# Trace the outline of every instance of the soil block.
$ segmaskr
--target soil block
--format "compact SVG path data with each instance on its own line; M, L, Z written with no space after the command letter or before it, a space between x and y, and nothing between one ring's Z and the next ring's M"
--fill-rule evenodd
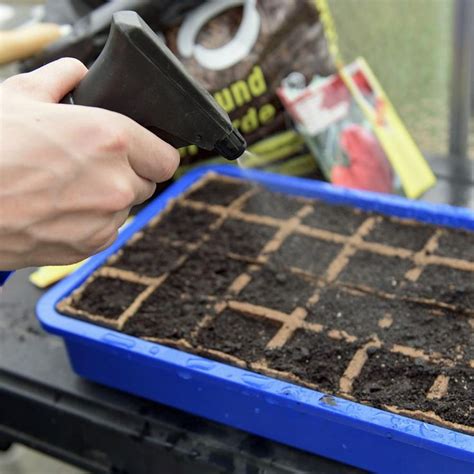
M208 245L214 248L221 248L226 251L245 257L254 258L258 256L267 242L271 239L277 230L276 228L260 224L252 223L234 219L227 219L221 227L214 232L210 240Z
M411 261L394 256L388 256L380 255L366 251L357 251L350 259L347 265L339 276L337 281L357 287L368 287L390 293L394 293L404 283L404 276L407 271L415 266Z
M115 320L126 310L146 287L141 284L113 278L99 276L85 286L84 290L75 304L75 308L93 315L101 316L107 319Z
M467 426L474 426L474 368L466 366L464 367L457 367L449 370L445 373L449 378L449 389L446 396L436 402L434 410L436 414L449 421Z
M247 183L241 182L234 182L226 180L222 181L214 179L211 179L202 186L198 188L189 194L188 198L195 201L200 201L208 204L215 205L227 206L230 204L244 193L253 187Z
M349 207L340 206L316 201L314 204L314 211L303 219L303 224L309 226L345 235L352 235L370 214L364 213Z
M374 295L359 293L354 293L345 289L337 288L327 288L321 292L319 299L315 305L310 308L306 321L322 324L330 329L342 330L358 337L366 337L372 334L379 334L380 336L387 331L388 325L391 324L393 309L393 302L389 300L380 298Z
M209 324L201 329L197 338L197 343L201 346L221 352L241 359L248 362L253 362L262 358L267 344L277 331L280 325L272 321L254 317L228 309L226 309Z
M169 271L177 265L179 260L186 252L181 246L172 245L167 241L155 238L151 233L145 233L144 237L132 245L125 247L121 256L113 263L114 267L133 272L140 268L140 274L151 277L157 277Z
M393 323L387 329L382 336L385 342L399 345L403 345L448 357L452 359L457 359L467 356L467 348L474 343L474 334L466 316L457 314L445 309L437 309L411 302L402 301L397 303L392 312Z
M339 389L339 381L353 356L357 346L344 341L332 339L322 333L315 333L303 330L297 330L289 341L281 349L268 350L266 354L267 363L272 369L287 373L292 373L302 380L315 385L320 389L332 393L337 393Z
M200 320L207 314L212 314L212 306L208 299L193 295L183 294L180 289L167 284L163 284L152 293L145 301L137 311L135 315L127 320L123 328L124 332L133 336L153 338L178 339L189 337L192 331Z
M244 272L247 266L245 262L229 259L225 254L210 246L203 246L186 260L183 265L170 275L163 285L179 289L184 293L202 296L209 296L216 297L223 296L229 286L238 276Z
M414 296L436 301L441 303L450 304L463 309L474 311L474 277L473 272L456 269L441 265L428 265L424 269L417 281L413 283L407 284L405 292Z
M438 373L437 367L421 359L415 359L401 354L376 349L368 353L368 360L365 364L359 376L354 383L353 395L359 400L368 402L372 405L380 407L386 405L396 406L402 409L417 410L431 409L431 402L425 397L432 386Z
M474 232L470 232L452 229L446 229L445 231L438 241L438 247L434 253L442 256L466 260L470 261L474 261Z
M250 197L247 201L243 208L243 211L251 214L264 215L280 219L288 219L292 217L303 207L304 203L301 199L292 198L280 193L263 190Z
M289 265L305 271L322 278L329 265L335 258L342 248L342 245L324 241L303 235L293 234L286 239L281 248L274 254L273 261L280 266Z
M252 280L239 295L239 300L245 301L254 305L262 306L281 311L290 314L296 307L304 305L316 288L311 283L296 275L277 268L263 268L252 275Z
M430 237L434 234L435 230L434 226L410 223L404 223L400 221L389 219L383 219L375 224L374 228L371 231L364 239L367 241L385 244L390 246L408 249L414 251L418 251L422 249Z
M147 228L146 232L147 240L151 242L156 238L164 237L169 240L176 241L194 242L201 238L203 234L207 231L210 225L215 222L218 216L206 211L200 211L177 204L167 213L162 217L156 227L151 228Z
M68 314L97 323L95 316L101 316L126 334L153 340L263 373L395 412L400 412L474 435L474 308L473 233L406 221L312 200L290 197L239 181L212 177L195 186L191 192L172 202L163 216L156 219L107 262L107 274L101 269L72 296L59 303L60 310ZM353 238L348 245L338 243L353 235L368 217L375 218L374 225L361 242ZM293 218L303 206L313 206L300 225L290 228L285 221ZM439 228L439 238L432 254L419 252ZM251 188L255 192L246 199L235 201ZM339 235L309 232L307 226ZM289 230L283 239L274 239L281 229Z

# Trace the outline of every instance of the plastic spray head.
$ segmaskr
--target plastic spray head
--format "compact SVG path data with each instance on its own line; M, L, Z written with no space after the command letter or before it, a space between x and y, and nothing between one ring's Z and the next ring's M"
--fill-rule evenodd
M134 11L122 11L114 14L110 33L104 49L85 77L66 101L72 103L109 109L126 115L151 131L175 147L180 147L193 144L205 150L214 150L229 160L237 159L246 149L245 141L238 131L233 127L230 119L213 98L202 86L189 75L183 66L163 42Z
M245 152L246 148L246 141L235 127L230 134L220 141L215 145L215 150L223 156L229 160L233 160L237 159Z

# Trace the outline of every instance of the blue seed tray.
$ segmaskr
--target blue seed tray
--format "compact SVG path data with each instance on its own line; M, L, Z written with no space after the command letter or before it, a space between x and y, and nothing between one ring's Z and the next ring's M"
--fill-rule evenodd
M437 224L474 230L474 215L470 210L407 200L403 198L342 189L321 182L254 171L243 171L233 166L212 166L197 169L184 176L146 207L120 235L115 243L46 293L38 302L37 313L44 328L64 338L73 370L82 377L220 422L320 455L372 471L388 473L474 473L474 437L339 398L325 395L319 392L143 340L83 321L64 316L56 311L56 304L83 283L85 279L136 232L165 207L169 199L177 197L210 170L228 176L253 180L277 191L320 199L330 202L352 205L360 208Z

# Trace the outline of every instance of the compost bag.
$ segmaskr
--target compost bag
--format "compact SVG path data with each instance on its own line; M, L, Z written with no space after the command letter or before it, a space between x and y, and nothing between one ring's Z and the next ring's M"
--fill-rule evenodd
M283 80L292 72L300 72L308 80L315 75L325 76L334 72L334 66L329 54L322 25L314 2L303 0L294 1L280 0L209 1L187 13L181 23L166 30L164 34L167 45L183 63L192 76L202 83L229 115L234 125L243 135L256 153L255 165L273 165L288 157L305 156L310 164L309 169L314 170L315 163L307 151L301 138L293 132L285 133L291 126L276 92ZM185 168L209 158L214 154L191 146L181 150L182 164ZM286 170L290 171L295 166L288 163Z

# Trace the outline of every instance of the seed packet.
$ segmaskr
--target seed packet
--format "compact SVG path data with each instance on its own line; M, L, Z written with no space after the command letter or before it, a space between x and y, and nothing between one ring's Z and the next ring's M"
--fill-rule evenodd
M366 62L361 58L341 69L339 73L326 77L317 76L306 86L302 78L294 74L289 76L278 90L279 96L295 123L298 131L304 138L325 177L334 184L351 188L399 194L412 198L418 197L435 183L435 177Z

